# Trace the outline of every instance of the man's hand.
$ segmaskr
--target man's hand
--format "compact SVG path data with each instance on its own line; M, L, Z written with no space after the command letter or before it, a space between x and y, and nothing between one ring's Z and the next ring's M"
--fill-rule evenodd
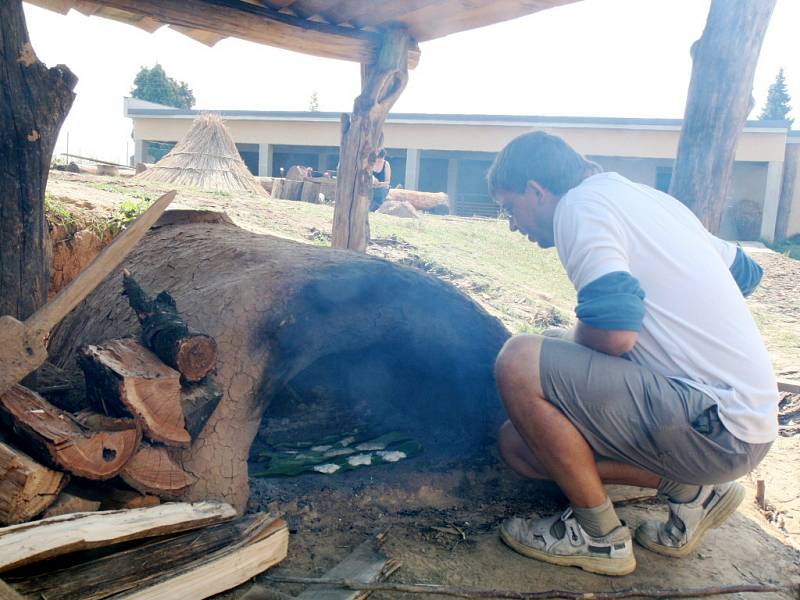
M573 330L573 338L575 342L598 351L615 356L620 356L632 350L636 343L638 338L638 332L634 331L620 330L606 330L593 327L586 324L579 320Z

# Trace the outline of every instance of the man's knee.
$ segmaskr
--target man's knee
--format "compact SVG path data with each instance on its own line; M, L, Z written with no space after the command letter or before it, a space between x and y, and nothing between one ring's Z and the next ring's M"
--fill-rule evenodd
M496 380L501 392L509 386L515 386L534 380L538 382L539 372L539 360L543 338L537 335L527 334L512 337L505 343L496 360L495 367Z

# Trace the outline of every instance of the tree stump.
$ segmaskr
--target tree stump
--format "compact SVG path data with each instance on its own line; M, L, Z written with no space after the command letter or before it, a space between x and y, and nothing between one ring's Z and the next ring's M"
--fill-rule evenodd
M218 343L217 383L224 396L208 422L186 450L170 449L171 457L197 481L182 494L184 499L221 499L243 510L248 494L247 456L267 405L296 377L312 385L315 368L359 384L344 401L343 410L373 409L389 427L425 427L419 435L444 444L457 460L488 441L503 416L493 379L494 359L509 334L499 322L451 285L421 271L364 255L303 244L243 230L230 223L182 223L152 228L123 264L146 289L169 289L188 321L199 323ZM119 296L121 268L100 285L84 303L64 320L51 339L51 357L61 368L72 368L79 347L138 332L137 318Z

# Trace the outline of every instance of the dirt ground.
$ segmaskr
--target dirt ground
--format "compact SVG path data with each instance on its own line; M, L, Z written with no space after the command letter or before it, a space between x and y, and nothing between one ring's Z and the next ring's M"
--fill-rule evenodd
M798 397L784 398L784 431L763 463L743 481L750 494L734 518L710 534L695 555L679 560L664 558L637 547L638 570L629 577L613 579L535 562L513 553L500 542L495 531L501 519L513 514L549 515L563 508L563 498L551 484L523 481L501 464L493 451L466 464L445 467L427 465L421 456L397 465L373 467L335 476L312 475L282 479L252 479L251 510L271 508L286 515L292 533L288 558L268 574L321 576L364 540L387 529L386 553L403 563L391 581L440 583L450 585L517 590L565 589L597 592L633 588L687 588L740 583L800 583L800 412ZM767 250L755 255L766 271L763 283L750 302L780 376L800 379L799 341L800 337L800 263ZM451 281L505 321L514 332L517 317L544 326L563 317L570 298L543 294L531 301L510 293L492 293L478 274L459 272L456 265L438 263L405 240L400 228L397 237L382 236L370 248L370 253L420 267ZM245 196L181 193L180 206L224 210L243 228L326 245L333 209ZM47 193L72 209L110 215L119 202L143 187L127 180L58 173L51 175ZM621 501L620 514L632 527L643 519L664 516L664 508L645 490L614 488L611 497ZM755 505L755 481L766 481L767 510L762 510ZM286 593L297 593L303 586L267 583ZM411 595L380 593L372 596L378 600L411 598ZM467 219L425 216L421 220L448 219L456 227ZM218 598L237 599L247 584ZM379 217L382 228L391 227L392 217ZM547 308L546 298L552 298L553 311ZM790 594L767 594L788 599Z

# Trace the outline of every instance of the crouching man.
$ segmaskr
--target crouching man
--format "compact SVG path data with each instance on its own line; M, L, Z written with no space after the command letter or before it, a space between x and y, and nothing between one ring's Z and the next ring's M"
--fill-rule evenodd
M523 334L509 339L496 360L497 384L510 419L500 430L500 452L511 467L526 477L555 480L571 503L562 515L541 519L512 518L501 525L500 536L515 551L535 559L609 575L626 575L636 568L630 531L618 518L602 484L611 483L655 488L668 500L669 516L665 522L644 522L634 533L642 547L673 558L690 554L708 530L718 526L734 513L744 496L744 488L734 481L762 461L777 433L778 391L767 351L744 300L760 281L762 269L736 246L712 236L688 208L669 195L602 169L586 160L560 138L536 131L514 139L498 156L488 175L490 193L510 217L510 227L545 248L554 246L578 294L577 327L557 338Z

